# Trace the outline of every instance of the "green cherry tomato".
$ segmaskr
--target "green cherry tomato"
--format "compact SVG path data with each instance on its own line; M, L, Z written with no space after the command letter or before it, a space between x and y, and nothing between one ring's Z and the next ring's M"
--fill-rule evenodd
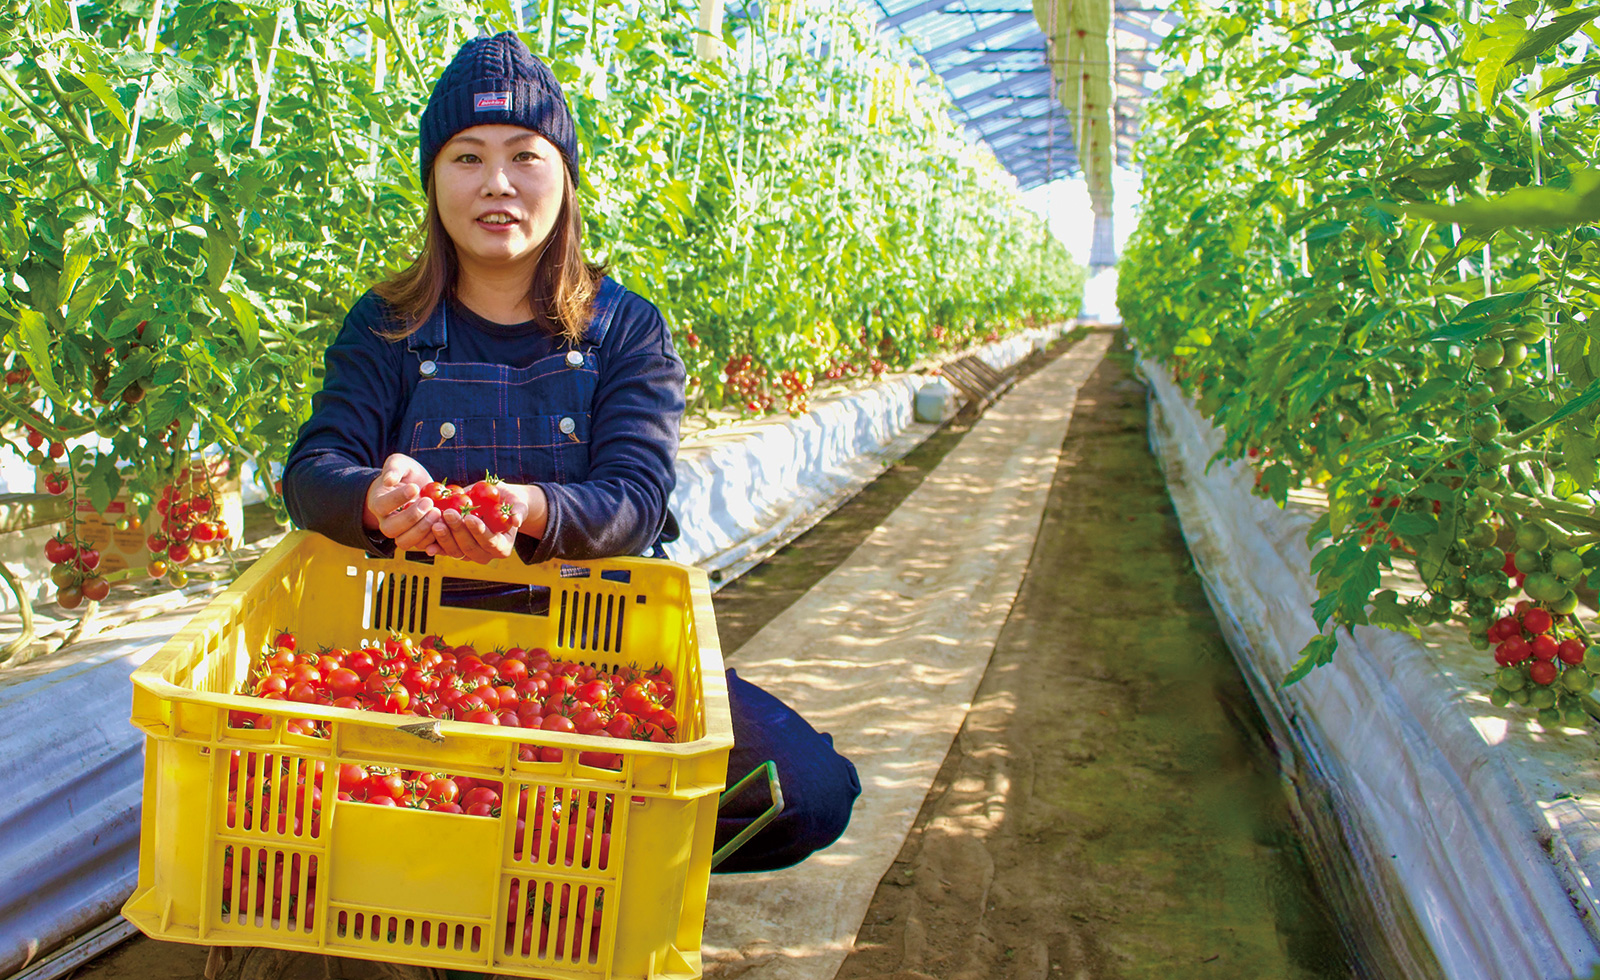
M1501 667L1496 673L1495 677L1498 687L1502 688L1509 692L1519 690L1526 686L1526 679L1519 667Z
M1487 381L1492 390L1498 394L1510 388L1514 380L1513 374L1509 368L1498 367L1489 371L1487 375Z
M1525 345L1518 341L1507 341L1503 346L1504 354L1499 366L1509 368L1513 368L1520 365L1526 360L1527 352Z
M1493 705L1497 707L1506 707L1510 702L1510 692L1502 688L1496 687L1490 694L1490 700Z
M1552 687L1541 686L1531 690L1529 705L1537 709L1553 708L1557 700L1557 693Z
M1481 407L1494 399L1494 393L1488 384L1479 381L1468 388L1467 397L1469 404L1473 407Z
M1584 568L1582 558L1574 552L1567 550L1555 551L1550 558L1550 569L1558 578L1569 581L1576 579L1583 573Z
M1475 417L1471 423L1471 433L1474 439L1480 442L1486 443L1498 436L1502 430L1501 422L1497 413L1489 412Z
M1553 603L1569 591L1551 572L1537 571L1529 574L1524 582L1524 590L1530 598L1538 602Z
M1533 523L1524 523L1516 531L1516 542L1519 549L1543 550L1549 544L1549 536L1543 527Z
M1562 723L1562 719L1561 712L1553 706L1549 706L1540 709L1538 713L1538 718L1541 724L1548 728L1559 727Z
M1561 673L1561 686L1568 692L1575 695L1587 694L1594 689L1595 683L1593 677L1580 666L1568 666Z
M1569 589L1564 591L1562 595L1548 602L1552 612L1564 615L1570 615L1576 612L1579 602L1579 598L1575 592Z
M1499 366L1504 358L1504 346L1500 341L1490 338L1479 342L1475 347L1472 354L1472 360L1475 366L1484 369L1491 369Z

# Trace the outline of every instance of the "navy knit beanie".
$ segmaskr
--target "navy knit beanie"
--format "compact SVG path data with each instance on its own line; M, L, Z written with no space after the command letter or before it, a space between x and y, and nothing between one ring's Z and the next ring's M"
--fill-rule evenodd
M479 124L510 124L534 130L560 149L575 187L579 182L579 157L574 123L564 95L550 68L531 53L514 31L466 41L439 78L420 120L420 166L423 185L427 187L433 161L440 148L458 133Z

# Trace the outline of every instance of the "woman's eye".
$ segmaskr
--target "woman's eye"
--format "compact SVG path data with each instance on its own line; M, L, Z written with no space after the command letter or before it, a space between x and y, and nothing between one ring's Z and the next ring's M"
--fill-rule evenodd
M479 161L475 154L466 153L456 157L457 162L470 163L475 163Z
M531 151L523 151L518 153L514 159L526 162L531 162L536 160L539 158Z

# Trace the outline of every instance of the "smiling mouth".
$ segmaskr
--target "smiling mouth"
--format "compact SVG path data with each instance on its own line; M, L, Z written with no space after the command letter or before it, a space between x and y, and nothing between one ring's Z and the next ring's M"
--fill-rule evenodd
M491 225L508 225L516 223L516 219L504 214L493 214L477 218L478 222Z

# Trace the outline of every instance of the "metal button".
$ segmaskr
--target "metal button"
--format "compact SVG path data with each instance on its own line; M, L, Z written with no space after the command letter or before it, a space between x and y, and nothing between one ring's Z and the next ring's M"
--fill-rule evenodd
M571 435L575 430L575 421L570 417L563 417L558 424L559 430L564 434Z
M420 374L425 377L431 377L437 372L437 364L432 360L423 360L420 365Z
M581 367L584 363L584 357L582 353L576 350L571 350L566 356L566 362L571 367Z
M450 422L443 422L439 429L441 437L446 440L454 437L456 433L456 426Z

